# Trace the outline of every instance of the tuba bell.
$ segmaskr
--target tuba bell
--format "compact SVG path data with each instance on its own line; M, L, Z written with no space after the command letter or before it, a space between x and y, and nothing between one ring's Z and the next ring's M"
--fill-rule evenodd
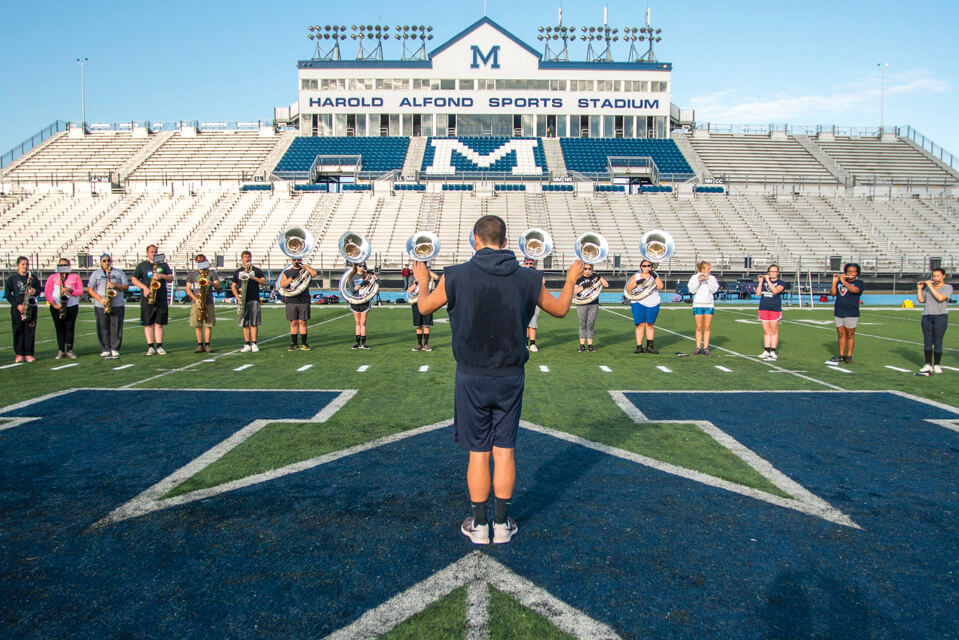
M372 273L368 272L362 282L356 286L352 280L355 266L366 261L372 253L371 245L364 236L357 233L348 231L341 236L338 243L339 252L345 260L354 266L346 270L341 276L338 287L341 298L351 304L358 305L366 303L377 294L379 287L379 282Z
M519 239L519 247L522 253L528 258L535 260L545 259L552 252L553 246L553 242L549 233L543 229L537 228L530 228L523 232Z
M408 238L406 245L406 250L410 258L415 261L423 262L427 262L435 258L440 249L440 242L438 237L433 233L425 231L415 233Z
M302 227L293 226L286 229L279 234L278 243L282 252L293 260L301 260L312 252L314 243L312 235L308 230ZM286 287L277 287L278 293L284 297L293 297L298 295L309 288L311 277L309 272L303 269L298 276L291 281Z
M643 258L649 260L650 262L657 263L667 259L673 254L675 247L673 238L668 232L656 229L646 232L642 237L639 244L639 250Z
M605 238L598 233L592 232L588 232L579 236L574 245L574 251L577 257L585 263L594 265L604 261L608 255L609 247Z

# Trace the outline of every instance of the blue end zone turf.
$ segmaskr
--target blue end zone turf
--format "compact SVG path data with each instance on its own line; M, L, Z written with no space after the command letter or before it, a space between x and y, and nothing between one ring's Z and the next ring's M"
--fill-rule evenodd
M956 418L956 414L889 393L693 394L628 394L650 420L708 419L765 458L784 473L853 517L861 530L698 483L536 432L522 431L518 441L519 478L513 511L521 530L511 544L483 549L508 568L627 637L948 637L957 629L959 435L924 418ZM89 524L239 429L261 411L288 419L296 411L260 408L294 405L304 420L331 398L309 394L290 404L281 391L269 402L237 392L137 392L142 404L105 412L119 404L111 392L83 392L16 411L17 415L42 415L44 419L0 433L3 475L0 511L3 631L9 637L126 636L322 637L473 551L457 527L467 512L464 453L452 444L450 428L425 433L275 480L91 530Z

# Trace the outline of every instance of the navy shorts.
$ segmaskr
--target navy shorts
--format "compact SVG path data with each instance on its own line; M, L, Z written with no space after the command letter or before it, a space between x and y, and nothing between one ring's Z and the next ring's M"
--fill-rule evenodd
M520 418L525 380L525 375L505 376L473 376L457 372L455 380L454 405L454 441L464 448L476 452L490 452L493 446L508 449L514 448Z
M424 315L419 312L417 304L413 303L412 308L413 326L416 327L433 326L434 323L433 318L433 314L428 314Z

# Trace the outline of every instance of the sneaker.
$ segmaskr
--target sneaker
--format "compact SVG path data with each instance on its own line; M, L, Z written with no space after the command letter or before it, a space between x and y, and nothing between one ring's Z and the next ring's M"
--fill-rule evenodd
M943 371L941 366L939 365L934 365L933 370L935 374L941 374Z
M703 353L703 349L698 347L694 350L694 351L692 355L697 356L695 355L700 355Z
M634 350L633 354L641 354L645 352L645 348L641 345L637 345Z
M21 363L24 361L24 357L20 355L17 355L14 362L17 363Z
M507 518L506 522L502 523L493 523L493 542L499 544L508 543L511 539L518 531L518 527L512 518Z
M110 356L110 351L102 351L99 356L105 358ZM148 351L147 355L151 355Z
M651 346L647 346L646 348L646 352L652 354L660 354L659 350Z
M530 345L529 346L529 351L532 352L538 352L538 348L536 344L532 344Z
M204 346L204 351L207 353L212 353L212 349L211 345L208 344Z
M150 346L146 352L145 356L152 356L157 354L157 350L152 346Z
M425 344L422 349L423 351L430 352L432 351L432 349L429 344Z
M240 351L242 353L250 352L252 349L250 344L244 344Z
M933 371L933 366L930 364L926 364L919 370L921 374L922 373L929 373Z
M307 344L305 343L300 345L300 350L303 351L311 351L311 347Z
M362 343L359 347L360 349L367 350L371 349L371 347L365 343Z
M166 350L161 346L160 346L156 348L156 354L161 356L167 354Z
M118 358L120 354L119 353L119 352L115 350L111 350L110 354L113 359Z
M203 345L198 344L193 352L198 353L205 353L205 350Z
M585 344L584 346L582 343L579 347L578 352L585 352L586 350Z
M56 353L55 359L58 360L62 359L64 356L64 352L58 350L57 355Z
M768 359L771 353L770 351L766 350L764 350L764 352L755 357L765 360Z
M25 357L25 361L28 363L31 363L36 361L36 359L34 356L30 355L26 355Z
M461 532L471 540L475 544L489 544L490 540L489 525L474 525L474 518L471 516L465 519L461 526Z
M77 355L71 350L70 350L65 353L67 358L72 359L76 359Z
M360 349L360 345L359 343L355 343L351 348L354 350L356 350Z
M259 345L255 342L251 344L250 348L251 352L255 353L260 351Z
M707 348L703 348L702 351L702 355L710 356L710 350Z
M839 364L844 361L844 357L838 355L831 358L825 362L826 365L835 366Z
M587 351L590 352L595 352L596 350L594 346L592 345L590 345L587 347Z
M288 351L298 351L299 349L298 345L291 344L288 348Z
M852 356L845 356L844 361L847 364L851 364L853 363L853 359Z
M415 352L415 351L419 351L423 350L423 346L418 344L414 346L413 346L411 350Z
M778 354L775 352L770 352L768 357L766 359L767 361L774 362L778 360Z

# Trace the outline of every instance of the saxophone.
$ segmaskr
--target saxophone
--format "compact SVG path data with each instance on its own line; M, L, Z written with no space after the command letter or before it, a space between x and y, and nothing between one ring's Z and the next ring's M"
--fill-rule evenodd
M238 302L237 311L238 318L242 319L244 312L247 290L252 271L252 265L244 266L243 269L239 275L239 279L242 280L240 295Z
M69 297L66 286L66 274L60 273L60 294L59 298L60 302L59 315L59 320L65 320L67 313L66 309Z
M198 277L196 283L199 288L199 297L197 318L198 324L202 325L206 322L207 312L207 297L209 289L209 269L201 269Z
M23 303L24 308L21 317L23 322L30 327L35 327L37 322L36 313L38 300L35 294L29 295L30 288L31 274L27 269L26 277L24 282Z
M162 285L161 281L154 276L162 273L162 268L151 261L151 277L149 285L148 303L155 306L159 292Z
M111 280L111 271L108 269L104 269L105 279L105 286L103 310L105 314L111 314L114 299L117 294L116 290L109 287Z

